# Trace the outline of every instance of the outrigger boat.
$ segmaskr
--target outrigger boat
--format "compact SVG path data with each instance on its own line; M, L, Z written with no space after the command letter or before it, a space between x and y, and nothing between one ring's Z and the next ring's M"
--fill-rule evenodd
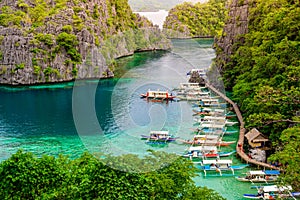
M194 108L193 110L194 114L192 115L207 116L225 116L226 119L230 119L231 118L236 117L236 114L230 111L226 113L225 114L225 109L217 108L201 107L197 108L198 109Z
M189 82L185 83L180 83L180 85L178 89L181 90L195 90L193 91L198 90L198 91L200 90L204 90L208 88L204 87L200 87L199 83L192 83Z
M167 92L169 91L161 91L159 90L153 91L149 89L146 94L140 94L141 98L149 98L163 100L172 100L177 97L172 95L174 94Z
M206 123L202 123L201 126L198 127L198 130L201 132L207 133L220 134L226 131L226 128L224 124L216 124Z
M193 138L193 140L182 140L180 141L186 144L197 145L215 146L230 146L228 145L233 144L237 141L222 141L220 137L217 135L195 135Z
M220 103L218 98L204 98L200 99L198 103L193 104L193 106L204 107L218 107L222 108L227 107L227 103Z
M193 112L197 114L197 115L212 116L224 116L225 114L225 109L214 109L206 107L201 107L197 109L193 109Z
M296 197L300 196L300 192L290 192L292 191L292 187L290 186L282 186L272 185L270 186L264 186L258 189L258 193L256 194L244 194L243 196L244 198L253 199L263 199L267 200L268 199L287 198Z
M223 125L206 124L202 124L202 125L195 129L194 130L196 134L205 134L220 135L237 133L239 131L238 129L228 130L228 127L223 127Z
M206 70L204 69L192 69L186 73L188 74L186 75L190 75L195 72L198 73L201 77L206 78Z
M245 177L241 177L239 176L235 178L239 181L246 182L263 182L267 183L268 182L272 182L277 181L278 177L278 176L280 173L280 171L278 170L254 170L256 171L251 171L247 172Z
M169 134L169 131L150 131L150 135L149 136L145 135L141 135L141 139L142 139L152 142L156 141L157 142L172 142L179 138L180 137L174 137L174 136Z
M212 158L227 157L231 155L237 151L227 152L220 152L218 151L216 146L192 146L188 148L187 153L182 156L185 157L190 158L190 160L201 158Z
M209 124L222 124L220 125L224 124L226 126L232 126L238 124L238 122L229 121L225 118L227 117L215 116L205 116L202 118L203 117L199 118L195 118L194 120L201 125L202 124L204 123Z
M203 96L195 95L187 94L189 95L178 95L177 98L181 100L194 101L198 101L203 98ZM208 97L210 96L206 96L204 97Z
M207 171L214 171L219 172L222 177L222 171L232 171L233 176L234 174L234 170L238 170L243 169L248 166L249 166L248 164L233 166L232 164L232 160L226 159L228 160L218 159L218 158L214 160L203 160L200 162L193 162L200 164L200 169L204 171L204 175L206 176Z

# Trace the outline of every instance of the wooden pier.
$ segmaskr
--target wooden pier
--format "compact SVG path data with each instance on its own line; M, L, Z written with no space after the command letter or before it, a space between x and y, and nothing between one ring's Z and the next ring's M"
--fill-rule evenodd
M246 130L244 126L245 125L243 119L242 115L237 105L230 99L224 94L218 90L213 86L208 83L205 85L215 93L219 95L220 97L233 106L233 108L237 116L238 120L240 124L240 129L239 138L237 143L236 150L237 154L244 160L247 162L245 163L250 163L255 165L260 166L264 168L268 168L273 169L280 170L280 168L274 166L266 163L257 161L253 159L249 158L249 156L244 152L243 147L245 134Z

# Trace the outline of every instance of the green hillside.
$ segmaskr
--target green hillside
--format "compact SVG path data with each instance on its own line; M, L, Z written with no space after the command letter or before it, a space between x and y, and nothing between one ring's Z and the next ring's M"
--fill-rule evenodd
M246 120L246 124L248 128L256 127L266 135L273 141L273 150L277 152L272 157L272 161L278 161L282 164L286 171L283 179L296 188L300 189L300 152L300 79L300 2L297 0L256 0L253 7L250 11L249 22L249 29L247 34L238 36L245 42L243 43L234 44L235 48L235 52L231 58L231 62L226 63L223 72L224 81L228 89L233 89L233 98L241 108Z
M225 5L226 0L210 0L206 3L198 3L194 4L188 3L179 4L170 10L168 15L164 24L164 28L180 32L187 36L191 37L206 36L214 36L221 32L223 28L226 14L226 10Z

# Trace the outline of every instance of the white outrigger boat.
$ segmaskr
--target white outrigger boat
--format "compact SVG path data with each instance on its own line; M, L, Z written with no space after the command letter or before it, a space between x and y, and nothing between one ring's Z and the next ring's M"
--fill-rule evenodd
M219 172L219 173L222 177L222 171L232 171L233 176L234 174L234 170L238 170L243 169L248 166L250 165L246 164L233 166L232 164L232 160L227 159L227 160L216 158L218 159L212 160L202 160L201 162L197 162L199 165L200 163L200 169L204 171L204 175L206 176L207 175L207 171L214 171Z
M265 200L270 199L287 198L291 198L297 199L294 197L296 197L300 196L300 192L292 192L292 187L290 186L283 186L272 185L268 186L264 186L259 188L257 194L244 194L243 196L244 198L253 199L263 199Z
M215 146L230 146L228 145L233 144L237 141L222 141L222 138L220 136L216 135L194 135L193 139L191 140L181 140L182 142L186 144L197 145Z
M180 83L180 85L178 89L181 90L187 90L187 91L189 90L200 91L208 88L204 87L202 87L198 84L200 83L192 83L188 82L186 83Z
M214 134L219 134L217 135L224 133L225 133L226 129L226 128L225 124L218 124L206 123L202 123L201 126L198 127L199 132L209 133Z
M187 153L183 155L183 157L187 157L191 159L189 160L198 159L209 158L213 158L226 157L231 155L237 151L225 152L219 152L216 146L192 146L187 149Z
M200 123L200 126L205 123L208 124L222 124L220 125L224 124L226 126L232 126L236 124L238 124L238 122L228 121L225 116L206 116L199 118L195 118L194 120L199 123Z
M179 138L177 137L172 136L174 135L169 134L169 131L150 131L150 134L148 135L141 135L141 139L148 140L146 141L164 142L172 142Z
M199 106L208 107L226 107L227 105L227 103L223 103L219 102L219 99L215 98L204 98L206 99L202 98L204 99L199 100Z
M242 177L239 176L235 178L239 181L246 182L260 182L265 183L277 181L278 177L280 173L280 171L278 170L252 170L248 172L247 171L246 176Z
M146 94L140 94L140 97L143 98L150 98L154 99L167 100L172 100L177 97L172 95L174 94L168 92L168 90L166 91L160 91L159 89L155 91L153 91L149 89Z

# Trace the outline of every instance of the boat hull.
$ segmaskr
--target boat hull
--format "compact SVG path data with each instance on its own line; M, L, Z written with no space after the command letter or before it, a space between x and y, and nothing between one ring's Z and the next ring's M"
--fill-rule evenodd
M203 140L198 141L200 142L195 141L197 142L193 141L183 141L185 140L181 141L185 144L187 144L197 146L205 145L208 146L228 146L235 143L237 141L230 141L214 142L210 141L206 140L207 141Z
M153 138L149 136L145 135L141 135L141 139L144 140L146 140L154 142L172 142L177 141L175 140L179 138L177 137L161 138Z
M190 157L195 158L204 158L202 157L211 158L226 157L227 157L231 155L237 151L233 151L231 152L227 152L211 153L207 153L201 154L203 153L198 153L197 156L193 156L193 155L194 154L190 153L183 155L183 157L192 158Z
M151 97L153 96L147 96L147 94L140 94L140 97L143 98L152 99L167 100L173 100L177 97L175 96L159 96L153 97L155 96Z
M263 196L259 195L251 194L244 194L243 196L244 198L253 199L263 199Z
M267 179L263 178L259 179L248 179L244 177L236 177L236 180L243 182L249 182L262 183L273 182L277 180L276 178L271 178Z

